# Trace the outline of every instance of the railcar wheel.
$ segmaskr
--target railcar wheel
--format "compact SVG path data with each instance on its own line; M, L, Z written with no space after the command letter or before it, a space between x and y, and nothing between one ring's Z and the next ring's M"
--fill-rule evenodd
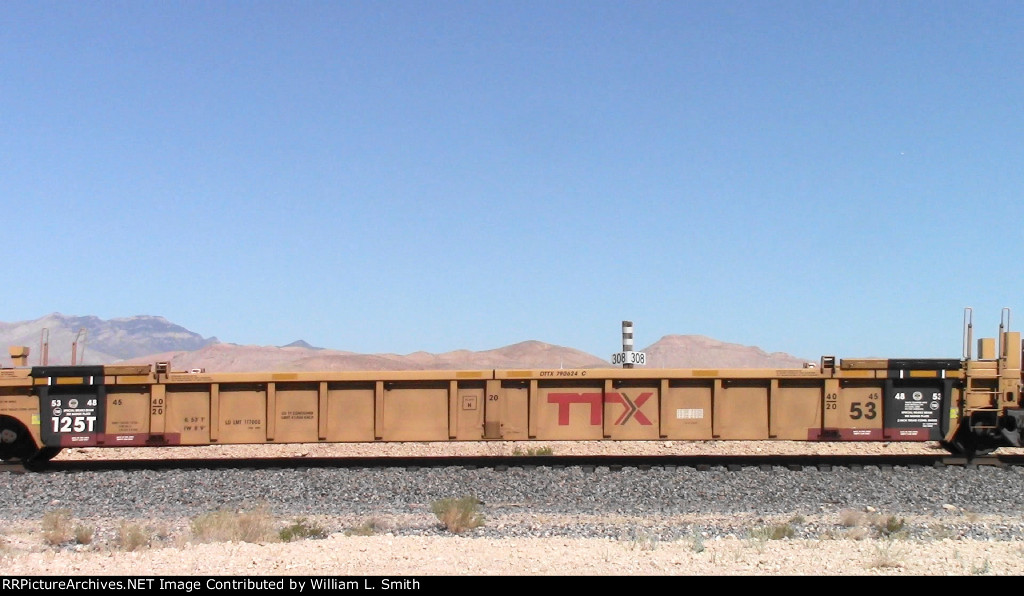
M14 445L16 442L18 437L16 432L7 428L0 428L0 460L7 461L14 458Z
M23 460L23 465L26 470L37 472L45 470L49 465L51 459L61 452L62 448L58 447L42 447L33 455Z
M40 460L49 461L58 455L62 451L62 447L50 447L49 446L40 448L38 452L31 458L35 460Z
M22 466L27 470L33 472L42 472L47 468L49 464L49 460L43 460L29 459L22 461Z
M940 441L941 446L954 455L963 456L969 459L979 456L989 455L998 448L987 441L982 441L979 437L968 431L962 429L956 433L951 441Z
M35 442L27 429L16 419L5 416L0 416L0 459L6 460L17 459L24 460L32 455L36 450Z
M947 451L952 455L963 455L955 441L948 441L942 440L940 442L940 446Z

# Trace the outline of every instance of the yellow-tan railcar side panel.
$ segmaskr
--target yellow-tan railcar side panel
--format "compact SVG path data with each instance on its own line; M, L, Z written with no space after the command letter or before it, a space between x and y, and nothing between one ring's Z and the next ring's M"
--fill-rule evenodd
M531 395L530 405L531 413L535 413L535 438L542 440L601 440L603 436L603 412L604 386L602 380L584 381L558 381L540 380L537 384L537 391Z
M819 380L784 380L772 380L770 395L770 435L773 439L806 441L812 436L816 437L822 423L823 383Z
M715 382L708 380L670 380L666 391L662 394L661 421L662 434L669 440L712 440L712 393Z
M825 428L838 431L839 438L843 440L883 440L883 404L884 386L881 380L871 379L862 380L843 380L839 385L838 392L827 392L825 399Z
M716 381L713 399L714 400L713 437L717 439L742 440L768 440L768 386L764 380L738 380Z
M280 384L276 386L276 393L274 418L275 424L273 442L284 443L318 442L319 388L317 383Z
M31 394L31 387L10 387L0 386L0 415L9 416L17 420L28 429L37 445L41 444L40 435L40 421L39 398Z
M454 402L454 413L455 421L453 438L460 440L479 440L483 439L484 413L484 404L486 397L486 387L484 382L463 382L458 385Z
M375 392L374 383L327 383L327 409L326 440L333 442L372 442L375 437Z
M106 416L103 444L107 446L121 446L145 444L150 432L150 407L151 399L149 385L108 385L106 389Z
M150 395L150 434L164 436L168 411L167 396L168 386L163 384L155 384L151 386Z
M219 390L220 419L214 422L219 424L219 442L226 444L266 443L267 437L266 415L267 411L267 389L265 384L235 384L221 383ZM187 420L194 416L193 409L203 407L209 398L207 393L194 396L194 402L182 406L182 419ZM183 431L182 444L192 444L186 436Z
M486 439L501 439L502 435L502 412L505 407L504 391L501 381L493 379L485 380L485 395L484 400L481 404L483 423L483 437Z
M448 440L449 417L448 413L449 401L449 386L448 382L430 383L418 383L397 382L385 384L383 408L383 441L443 441Z
M500 400L494 410L499 413L500 438L506 440L526 440L531 438L529 425L530 415L530 398L529 383L520 381L501 381L500 392L495 394L500 396ZM488 402L487 408L491 409L492 403Z
M0 415L8 416L20 422L29 432L36 445L41 445L40 428L41 417L39 400L32 392L34 380L30 378L28 369L0 369Z
M211 420L211 385L167 385L164 398L165 408L163 433L168 443L186 445L202 445L210 443L212 426L218 424L219 420ZM151 415L155 418L160 415L156 406L151 406ZM224 425L218 428L223 443L224 433ZM263 437L254 442L263 442Z
M659 436L659 418L660 384L655 381L632 381L616 382L606 379L604 395L604 438L615 440L657 440Z

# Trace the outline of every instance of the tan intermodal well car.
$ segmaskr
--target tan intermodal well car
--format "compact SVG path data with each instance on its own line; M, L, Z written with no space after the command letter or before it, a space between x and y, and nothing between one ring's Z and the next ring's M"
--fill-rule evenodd
M965 320L965 355L959 359L821 359L819 365L796 369L610 369L213 373L170 370L170 364L26 367L28 347L10 348L14 368L0 369L0 457L39 467L66 447L153 447L194 445L486 441L668 441L765 440L849 442L939 441L950 451L971 456L1004 446L1021 447L1021 336L1001 326L998 339L979 339L977 358L970 356L971 326Z

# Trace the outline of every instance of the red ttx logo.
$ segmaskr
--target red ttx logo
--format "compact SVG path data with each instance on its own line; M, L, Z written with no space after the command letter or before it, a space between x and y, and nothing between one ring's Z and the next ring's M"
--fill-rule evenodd
M636 420L642 426L652 425L651 421L640 409L653 394L653 392L643 393L633 400L625 393L619 392L603 394L599 392L593 393L548 393L548 403L558 404L558 425L563 426L569 425L570 413L570 404L590 404L590 424L595 426L602 424L602 397L608 403L622 404L623 411L613 424L618 425L626 424L631 418Z

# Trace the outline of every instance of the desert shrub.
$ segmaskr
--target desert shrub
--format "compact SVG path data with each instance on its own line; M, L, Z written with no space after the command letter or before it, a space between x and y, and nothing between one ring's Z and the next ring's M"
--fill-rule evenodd
M955 534L951 529L940 523L936 523L931 525L929 529L934 540L939 540L954 538Z
M880 538L905 538L907 534L905 519L890 515L884 516L873 512L869 514L854 510L845 510L840 512L840 524L845 527L852 528L849 534L855 539L860 539L870 531ZM854 532L854 530L862 530L862 526L867 528L866 530Z
M321 526L314 522L310 522L305 518L300 518L279 532L279 538L285 542L302 539L322 539L327 537L327 531Z
M385 522L377 518L370 518L358 526L352 527L345 531L345 536L371 536L388 529L388 524Z
M44 512L41 524L43 540L48 544L56 546L71 541L74 536L72 529L72 513L70 509L60 509Z
M445 499L431 503L431 510L446 529L457 534L482 526L484 522L484 516L478 512L479 500L474 497L467 496L459 499Z
M658 537L655 535L645 530L631 532L622 536L622 540L628 540L628 547L630 550L649 551L656 550L658 545Z
M703 537L699 532L694 532L692 540L692 549L694 553L700 553L704 551L705 547Z
M987 575L991 573L992 569L990 560L986 558L981 565L972 565L971 570L971 575Z
M891 516L881 517L874 521L874 525L878 533L882 537L900 537L905 534L905 519Z
M231 541L256 543L261 542L270 542L279 539L278 533L275 529L275 521L265 508L260 508L250 511L230 511L222 510L200 515L192 521L191 526L193 538L201 542L224 542Z
M778 540L791 538L795 536L795 530L792 525L788 523L782 524L775 524L759 526L751 530L751 537L760 540Z
M875 546L875 555L869 564L870 568L898 568L903 567L902 559L904 555L903 549L894 547L893 541L889 540L885 540Z
M152 543L152 537L149 531L143 526L137 523L122 521L118 528L115 538L116 547L120 550L128 552L132 552L148 546Z
M840 524L844 527L854 527L859 526L865 515L863 512L855 510L843 510L839 512L840 520Z
M79 524L74 529L74 539L78 544L87 545L91 544L93 540L95 531L93 527L91 526Z

